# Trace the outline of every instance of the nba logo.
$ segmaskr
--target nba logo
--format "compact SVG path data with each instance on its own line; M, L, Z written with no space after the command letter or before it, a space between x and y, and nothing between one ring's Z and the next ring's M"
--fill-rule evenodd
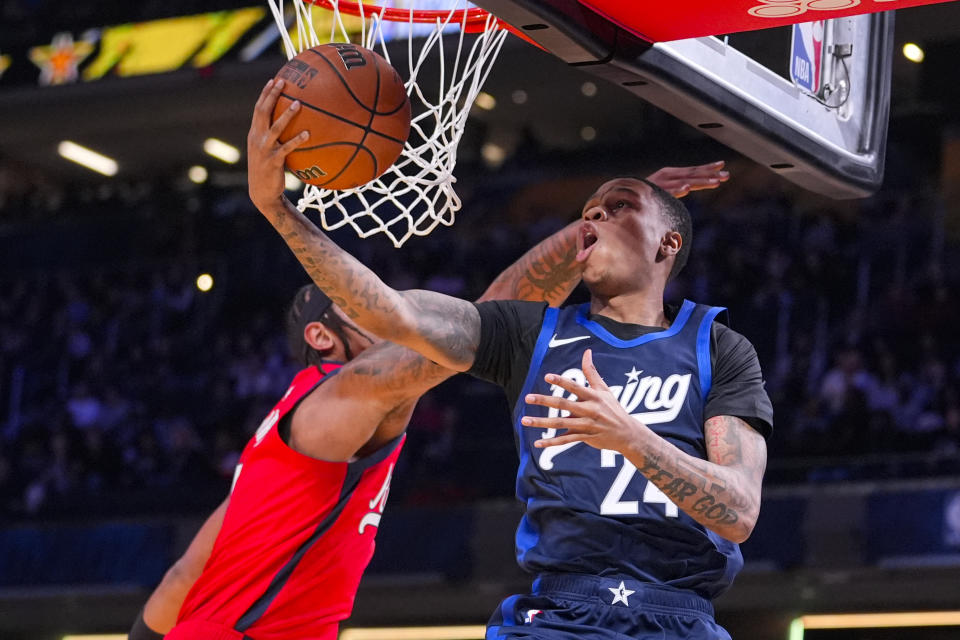
M805 91L812 94L819 94L821 87L824 26L825 20L793 25L792 50L790 64L790 75L795 85Z

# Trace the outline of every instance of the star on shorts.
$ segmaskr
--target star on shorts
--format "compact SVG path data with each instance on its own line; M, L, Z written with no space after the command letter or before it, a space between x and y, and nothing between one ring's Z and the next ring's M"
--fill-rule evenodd
M625 606L629 606L628 597L636 592L626 588L623 580L617 588L607 588L614 594L614 598L611 604L616 604L621 601Z

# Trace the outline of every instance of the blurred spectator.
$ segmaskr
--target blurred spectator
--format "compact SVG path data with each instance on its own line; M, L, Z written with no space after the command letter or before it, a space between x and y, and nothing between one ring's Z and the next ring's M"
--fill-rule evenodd
M69 399L66 403L66 408L70 415L73 426L80 429L84 429L100 423L102 415L102 403L91 392L86 383L80 382L74 386Z

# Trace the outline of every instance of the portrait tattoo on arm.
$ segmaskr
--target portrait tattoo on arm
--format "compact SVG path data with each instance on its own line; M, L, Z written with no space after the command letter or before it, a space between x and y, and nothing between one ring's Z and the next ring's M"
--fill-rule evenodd
M545 301L553 307L562 304L579 282L582 274L582 265L576 262L576 230L580 223L574 223L555 233L536 245L494 280L481 299L514 299L532 301Z

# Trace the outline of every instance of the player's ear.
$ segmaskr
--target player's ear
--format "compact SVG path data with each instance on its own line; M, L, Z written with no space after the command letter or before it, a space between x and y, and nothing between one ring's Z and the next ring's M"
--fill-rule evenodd
M333 332L321 322L309 322L304 329L304 338L308 345L321 353L325 353L333 349L336 345L336 338Z
M677 231L667 231L661 239L659 253L664 257L674 256L679 252L682 247L683 241L682 235Z

